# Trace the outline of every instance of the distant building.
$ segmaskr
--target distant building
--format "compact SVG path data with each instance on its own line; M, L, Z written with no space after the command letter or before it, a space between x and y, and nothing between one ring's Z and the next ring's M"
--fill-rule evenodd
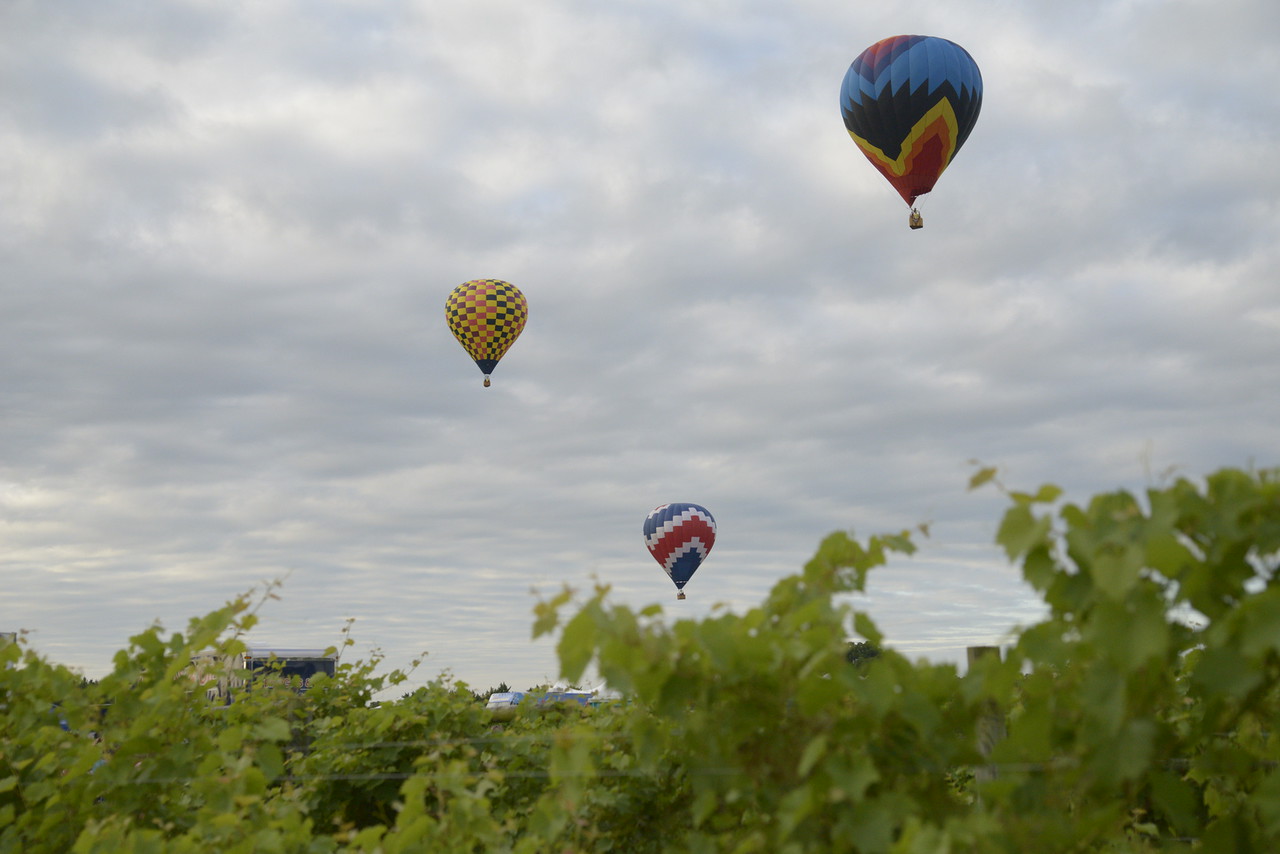
M333 678L336 672L337 653L315 648L251 647L238 655L228 656L212 651L199 653L193 656L191 674L193 680L205 689L206 696L213 701L229 703L237 692L248 689L253 682L272 676L291 683L296 679L297 692L302 693L310 689L312 678L320 673Z

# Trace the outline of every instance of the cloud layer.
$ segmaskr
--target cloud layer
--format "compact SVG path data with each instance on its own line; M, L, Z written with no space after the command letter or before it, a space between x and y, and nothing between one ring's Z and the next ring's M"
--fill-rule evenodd
M1091 3L1088 12L968 1L868 9L833 3L380 2L113 3L8 3L0 18L8 42L0 57L0 365L1 630L29 629L36 648L93 676L131 634L157 619L172 629L264 579L287 577L281 600L266 607L259 639L289 646L332 644L349 616L359 648L380 647L396 665L429 650L426 678L444 667L476 687L555 678L552 645L529 642L531 591L608 582L622 602L667 604L672 616L751 606L836 528L865 534L931 523L921 554L873 574L865 605L900 650L950 661L1038 614L1036 603L991 543L1002 506L997 494L965 492L972 459L998 465L1012 487L1058 482L1074 497L1227 466L1273 465L1280 404L1270 390L1280 369L1275 96L1279 10L1261 0ZM870 42L902 31L942 35L963 44L982 66L986 95L977 128L923 207L927 228L910 232L900 200L849 142L835 100L847 64ZM443 324L443 299L456 283L484 276L514 281L530 299L530 322L487 388ZM642 545L640 527L651 507L680 499L704 504L717 516L718 544L681 603Z

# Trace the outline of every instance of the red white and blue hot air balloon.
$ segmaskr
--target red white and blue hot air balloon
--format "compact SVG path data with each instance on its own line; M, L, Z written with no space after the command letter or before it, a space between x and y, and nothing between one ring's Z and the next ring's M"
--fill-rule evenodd
M659 506L649 513L644 524L644 537L647 548L674 583L678 591L677 599L686 599L683 589L706 557L714 544L716 535L716 523L709 511L699 505L690 503L671 503Z

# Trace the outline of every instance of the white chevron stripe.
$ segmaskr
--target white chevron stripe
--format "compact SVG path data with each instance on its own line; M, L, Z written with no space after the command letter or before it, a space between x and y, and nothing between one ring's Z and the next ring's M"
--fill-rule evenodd
M690 508L669 520L654 531L652 535L646 538L646 544L651 547L661 541L664 537L681 524L692 519L702 519L715 531L715 522L704 514L695 509Z
M671 554L664 563L664 568L669 575L678 559L685 554L692 548L698 552L700 559L705 559L708 553L708 549L699 537L695 537L688 541L686 546Z

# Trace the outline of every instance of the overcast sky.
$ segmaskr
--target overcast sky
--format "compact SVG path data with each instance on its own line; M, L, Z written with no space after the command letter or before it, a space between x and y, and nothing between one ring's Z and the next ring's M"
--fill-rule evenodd
M349 617L358 655L380 648L395 666L428 651L415 684L446 670L480 690L504 680L519 689L558 676L552 642L530 642L534 593L607 582L617 601L685 617L754 606L834 529L865 535L930 524L920 552L873 573L861 603L899 651L945 662L1039 617L1037 602L992 542L1005 503L995 490L965 491L975 459L996 467L1012 489L1058 482L1073 498L1280 460L1280 167L1280 6L1272 0L844 2L389 0L5 0L0 14L0 630L23 630L40 653L96 677L130 636L158 620L170 631L268 579L286 579L250 640L290 647L336 644ZM838 108L839 85L852 59L875 40L908 32L961 43L981 66L986 95L975 130L922 208L925 229L909 230L906 206L847 137ZM488 388L443 321L446 294L469 278L505 278L526 293L531 318ZM716 516L719 539L681 601L641 541L645 514L666 501L696 501Z

